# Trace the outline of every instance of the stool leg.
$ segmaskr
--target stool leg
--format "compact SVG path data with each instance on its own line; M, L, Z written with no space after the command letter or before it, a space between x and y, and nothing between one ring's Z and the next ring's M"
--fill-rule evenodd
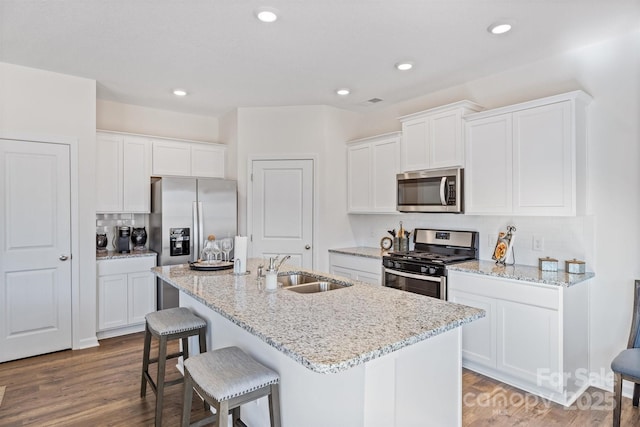
M185 337L181 339L182 343L182 347L183 361L187 359L189 356L189 348L188 337Z
M149 359L150 351L151 338L151 334L147 326L145 326L145 333L143 355L143 360L141 382L141 386L140 397L143 398L146 396L146 387L147 383L146 374L148 374Z
M191 377L185 367L184 386L183 400L182 419L182 427L189 427L190 423L190 416L192 400L193 391L193 387Z
M234 426L235 427L236 423L236 421L238 421L241 419L240 414L240 406L237 406L231 410L232 416L232 426Z
M615 373L614 378L614 386L613 390L614 394L614 400L613 423L614 427L620 427L621 414L622 382L622 378L619 373Z
M160 336L159 344L158 363L158 374L156 382L157 386L155 420L155 427L161 427L162 423L163 400L165 377L166 360L167 348L167 336Z
M219 402L219 409L217 415L217 422L218 420L216 427L223 426L228 426L229 414L229 405L228 407L229 402L228 400L224 400L226 401Z
M206 338L206 328L201 328L199 331L199 353L201 354L206 353L207 349ZM210 406L206 399L203 399L204 407L205 411L209 411L210 410Z
M206 337L206 330L205 328L201 328L199 332L199 353L201 354L206 352L207 350Z
M279 388L279 384L271 384L271 392L268 397L269 404L269 408L271 427L281 427L280 403Z

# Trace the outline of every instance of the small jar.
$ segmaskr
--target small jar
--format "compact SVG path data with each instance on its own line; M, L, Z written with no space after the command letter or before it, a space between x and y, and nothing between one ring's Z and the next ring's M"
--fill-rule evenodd
M578 260L574 259L565 261L565 270L567 273L574 274L584 274L585 272L585 262L583 261Z
M559 260L548 257L544 257L546 258L539 258L539 269L543 271L547 271L556 272L558 271L558 261Z

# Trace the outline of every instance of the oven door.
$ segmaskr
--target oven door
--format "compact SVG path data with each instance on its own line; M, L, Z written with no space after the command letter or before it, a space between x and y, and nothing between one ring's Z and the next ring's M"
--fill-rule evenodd
M427 296L445 300L447 299L446 284L446 276L436 277L406 272L385 268L383 282L384 286L390 287Z

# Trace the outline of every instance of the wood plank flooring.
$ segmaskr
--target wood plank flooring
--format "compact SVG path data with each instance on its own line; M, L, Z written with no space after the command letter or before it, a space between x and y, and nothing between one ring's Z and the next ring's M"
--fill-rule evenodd
M139 333L121 337L102 340L100 347L77 351L66 351L0 364L0 387L6 387L3 401L0 405L0 426L152 426L154 421L155 394L149 390L145 399L139 397L143 334ZM610 426L612 422L611 394L591 387L571 408L564 408L465 369L463 376L463 427L495 426L580 426ZM181 413L182 386L178 385L166 389L163 422L163 426L178 426ZM630 398L623 400L622 426L640 426L640 409L632 407ZM201 419L206 415L201 402L194 396L192 420ZM181 375L172 369L171 377ZM431 425L426 420L424 426Z

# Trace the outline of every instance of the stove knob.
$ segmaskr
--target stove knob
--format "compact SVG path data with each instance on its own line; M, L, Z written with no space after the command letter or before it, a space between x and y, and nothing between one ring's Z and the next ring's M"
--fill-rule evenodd
M400 268L401 266L402 265L398 262L395 262L394 265L395 268Z
M428 268L426 267L421 267L420 270L421 273L426 273L428 272Z
M429 274L435 274L436 272L436 268L434 267L430 267L429 270Z

